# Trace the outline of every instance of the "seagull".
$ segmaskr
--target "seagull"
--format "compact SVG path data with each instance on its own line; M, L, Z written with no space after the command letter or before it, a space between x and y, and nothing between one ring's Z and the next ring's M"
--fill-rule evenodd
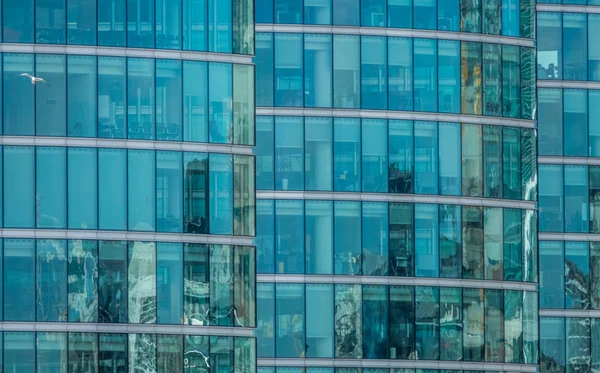
M42 82L46 84L49 88L50 86L43 78L35 77L27 73L23 73L19 75L22 76L24 76L30 79L31 83L34 85L38 82Z

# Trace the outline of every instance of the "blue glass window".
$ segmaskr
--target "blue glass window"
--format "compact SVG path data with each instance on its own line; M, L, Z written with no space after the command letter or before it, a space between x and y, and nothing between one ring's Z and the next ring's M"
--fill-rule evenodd
M155 171L155 152L148 150L129 150L127 167L128 177L127 187L128 195L128 229L138 231L154 231L156 227L155 225L156 209L156 195L155 184L156 180Z
M276 309L277 331L276 335L277 357L297 357L304 356L305 352L305 303L304 284L276 284Z
M389 328L388 323L389 318L388 311L389 309L388 290L387 286L364 285L363 290L362 309L363 347L363 357L369 359L380 359L387 358L388 354L388 350L387 346L388 340L388 332Z
M438 70L438 92L439 112L456 113L460 113L460 42L454 41L438 40L438 59L439 63Z
M3 2L3 9L2 13L3 19L3 41L9 43L34 43L34 17L32 16L34 13L34 0L25 0L16 2L10 1Z
M208 71L209 81L209 141L213 143L231 143L233 139L232 127L233 115L232 103L233 93L233 71L232 64L220 63L209 63Z
M305 118L305 161L305 190L315 190L332 191L333 145L332 137L333 137L332 118L312 118Z
M156 317L157 302L156 293L157 289L156 274L156 242L128 241L128 248L127 278L128 288L127 292L128 298L128 322L141 324L144 323L156 323Z
M65 372L67 368L67 360L65 356L67 344L67 333L51 332L37 332L36 357L37 364L36 364L38 372Z
M521 111L520 104L520 85L521 81L520 70L520 51L519 47L514 46L502 45L502 72L503 84L502 88L503 102L503 113L504 117L511 117L515 118L519 116Z
M564 80L587 80L587 48L579 47L582 45L587 45L587 14L579 14L565 13L563 16L563 67Z
M362 326L362 285L348 285L336 284L335 289L335 311L334 322L337 327L335 329L335 357L340 358L348 358L353 359L362 358L363 343Z
M68 322L89 322L94 323L98 322L98 241L94 240L68 240L68 297Z
M565 296L566 294L565 305L567 309L590 309L589 289L587 282L579 282L579 276L588 277L590 265L589 260L589 242L565 242Z
M127 226L127 153L125 149L98 149L98 183L99 187L98 196L98 206L99 228L107 230L125 230Z
M484 20L482 27L483 28L482 32L485 34L490 34L499 35L501 32L501 18L502 12L501 8L502 4L502 0L482 0L482 16Z
M390 286L390 296L389 317L390 329L389 333L390 359L407 359L415 353L414 323L415 321L414 298L414 288L406 286Z
M541 232L563 232L564 221L563 202L563 172L563 167L559 165L539 165L539 227Z
M414 180L413 169L413 121L389 120L389 168L388 172L389 184L389 192L394 193L412 193Z
M182 65L181 61L173 60L156 60L156 140L182 141L182 136ZM199 85L205 83L204 81L198 81L194 80L194 85Z
M539 245L540 255L540 282L544 284L540 288L540 308L564 308L565 291L564 289L565 285L564 273L565 271L564 250L564 242L540 241Z
M334 191L360 191L361 180L361 163L359 155L361 152L361 128L359 119L334 118Z
M154 3L152 0L127 0L127 44L129 47L152 48L154 47L155 32L154 31L155 24Z
M414 111L423 111L436 112L438 104L437 101L437 41L433 39L414 39L414 80L415 84L414 91Z
M596 14L588 14L588 33L587 31L588 39L588 69L589 73L587 78L588 80L599 81L600 79L600 35L596 31L600 26L600 15ZM578 41L579 44L583 41Z
M200 324L207 325L209 320L209 297L205 296L199 296L194 289L199 287L209 290L209 246L200 244L190 244L186 243L184 246L184 283L188 283L192 286L184 286L184 311L183 324L189 325Z
M275 326L275 304L274 300L275 296L275 283L257 283L257 316L258 316L256 333L257 341L257 357L275 357L275 338L274 334ZM258 368L258 372L263 373L262 368ZM274 368L272 373L275 373Z
M386 120L368 119L363 119L362 125L362 192L386 192L388 189L387 181L388 177L387 172L388 157L387 140L388 132Z
M427 29L436 30L437 13L437 1L433 0L413 0L414 2L413 6L414 16L414 29Z
M565 357L567 340L565 337L565 318L558 318L540 317L540 364L549 365L549 364L556 365L556 369L564 372L566 364L566 355Z
M273 4L274 0L255 0L255 11L256 23L262 23L273 24L273 8L274 10Z
M439 343L439 288L435 287L415 287L415 316L416 314L415 324L416 350L419 356L427 360L435 360L439 359L440 348Z
M303 160L304 156L303 135L303 118L299 117L275 117L275 163L276 179L277 183L276 190L304 190L304 164Z
M483 180L484 196L491 198L502 198L503 176L503 145L503 128L498 126L483 126ZM516 159L510 152L506 158L514 160ZM515 150L510 148L506 143L508 151ZM516 180L510 180L512 185ZM515 146L514 142L509 145Z
M261 116L256 118L256 146L255 150L257 167L256 172L256 190L273 190L275 181L274 178L274 152L275 148L274 127L274 117L263 117ZM316 143L314 146L321 147L320 143Z
M460 0L447 0L445 1L438 1L437 7L438 13L438 30L449 31L459 31L460 29L459 25L460 19Z
M412 67L413 63L413 44L412 39L406 38L388 37L388 106L390 110L412 110L413 106L413 71ZM440 81L440 93L442 89ZM440 76L442 75L440 70Z
M438 205L415 204L415 226L416 268L416 276L433 277L438 277L439 271L438 238L439 238L438 227Z
M35 86L31 84L26 84L28 78L19 74L26 73L35 76L34 58L34 54L9 54L5 53L3 56L3 88L5 92L12 92L3 96L3 122L5 135L34 135L35 112L34 108L35 102ZM25 19L24 15L19 19Z
M206 0L183 0L183 14L186 14L183 18L183 29L182 33L183 37L183 50L205 51L207 48L206 13L207 11Z
M99 137L110 138L127 138L126 125L127 105L126 86L127 88L126 59L121 57L106 57L98 56L98 133Z
M458 361L462 360L463 353L462 348L463 343L462 334L463 325L462 321L462 289L458 288L449 288L441 287L439 290L440 304L439 308L440 322L440 359L445 360Z
M275 87L274 78L274 54L273 33L255 33L256 53L255 60L256 70L256 102L258 106L263 106L270 107L274 106L274 91ZM314 55L323 56L317 48ZM325 73L324 71L314 70L315 74ZM316 63L323 61L315 59L315 70L317 67ZM314 95L318 94L315 90ZM306 97L307 103L310 102ZM315 84L320 83L315 81Z
M360 0L333 0L333 25L352 26L360 26Z
M503 87L511 91L506 94L507 98L507 104L511 104L509 101L515 90L521 86L519 81L516 88L511 86L514 80L511 75L502 80L503 67L502 62L502 45L485 43L482 45L483 63L483 114L493 116L502 116L503 112L503 97L502 93ZM510 68L509 62L516 62L514 61L507 61L504 67L509 75L516 72ZM516 79L519 77L517 71ZM514 58L514 54L510 57Z
M162 232L182 232L183 212L182 213L183 199L182 193L183 189L183 180L182 176L183 172L182 157L181 152L163 151L156 151L156 197L157 231Z
M208 50L212 52L228 53L232 52L232 1L212 0L208 0Z
M540 155L563 155L563 89L558 89L539 88L538 91L538 103L539 107L538 114L538 126L539 130L538 137L538 148ZM584 105L584 103L574 103L578 105Z
M36 222L35 219L36 204L35 195L35 148L28 147L4 146L4 170L3 179L12 181L9 183L5 183L3 190L4 214L4 227L9 228L33 228Z
M4 239L4 278L3 282L4 288L3 296L4 300L4 321L35 321L35 315L35 240L15 239Z
M333 63L334 73L333 82L334 108L360 108L360 93L361 89L360 74L360 40L358 36L346 35L334 35L334 50Z
M387 0L361 0L361 25L369 27L385 27L387 19Z
M36 43L61 44L65 44L66 34L65 19L66 21L66 9L65 0L53 1L55 0L36 0L35 14L36 24Z
M305 0L304 5L304 24L313 24L328 25L332 23L332 7L331 0Z
M588 166L574 166L564 165L564 193L565 209L564 213L565 217L565 232L587 233L589 230L588 213L589 209ZM554 180L556 183L558 180Z
M210 278L209 282L210 290L210 311L209 318L211 325L226 326L232 326L233 316L232 308L233 306L233 289L229 284L232 278L232 271L233 263L230 259L232 250L231 246L221 245L210 245L210 270L209 274Z
M274 200L258 200L257 203L256 220L256 230L257 272L260 273L275 273L275 268L274 264L275 256L274 248L275 242L275 219Z
M85 45L96 45L96 35L97 31L96 26L96 12L97 2L93 0L67 0L67 36L68 44Z
M207 63L198 61L183 61L183 75L185 78L183 82L183 99L184 97L183 113L184 117L183 122L183 137L184 141L202 142L208 142L208 102Z
M412 21L413 11L412 0L388 0L388 27L392 28L412 28Z
M440 189L440 194L445 195L461 195L461 128L459 123L445 123L439 122L439 152L440 156L439 161L440 173L439 177Z
M334 343L333 339L334 331L334 284L306 284L306 343L309 347L306 352L307 357L332 358L334 351Z
M127 60L127 108L128 138L135 139L154 139L155 134L155 60L150 59L129 58Z
M332 39L331 35L321 34L304 34L304 58L305 102L305 107L332 107ZM267 82L272 84L272 80L268 78Z
M275 66L275 106L302 107L304 94L303 89L303 36L300 34L275 34L275 54L274 58Z
M440 277L453 278L460 278L462 273L461 240L462 227L461 223L462 217L461 210L461 206L451 205L439 205L439 229L440 235L439 239L440 261ZM500 258L502 251L500 247Z
M66 148L52 147L37 147L36 153L36 228L63 228L67 226L66 217L67 208L66 193L67 189Z
M485 289L485 335L486 361L503 362L504 358L503 354L504 350L504 313L503 290L489 289ZM513 344L513 349L520 347Z
M387 58L386 37L364 36L361 39L361 96L362 108L369 109L387 109Z
M420 194L437 194L438 190L438 139L437 122L415 122L415 137L414 141L415 153L414 157L415 161L415 193Z
M368 276L380 276L387 275L388 269L388 207L387 203L371 202L363 202L362 207L362 245L363 251L362 274Z
M480 207L462 206L462 256L463 278L479 279L483 278L484 270L484 233L483 235L484 222L483 209ZM520 212L520 210L515 211Z
M503 129L503 168L502 172L503 186L502 186L504 198L517 200L521 199L522 186L521 163L521 132L519 129L507 127Z
M462 95L461 108L461 113L470 114L481 115L482 111L482 44L474 42L461 42L461 64L462 68L461 75L461 91Z
M520 20L520 11L521 9L519 0L502 0L502 12L501 16L502 20L502 34L509 36L519 36Z
M181 49L182 45L182 27L181 23L182 15L182 0L156 0L156 48L175 49Z
M59 136L64 136L66 132L66 56L62 55L42 55L38 54L36 57L36 76L42 77L48 84L36 84L36 135Z
M302 23L303 17L303 0L274 0L275 19L275 23L284 24L298 24Z
M588 112L589 116L588 120L589 128L589 156L596 157L600 157L600 90L588 90Z
M466 32L481 33L482 27L482 0L461 0L460 9L461 14L461 18L460 22L461 26L461 31Z
M98 78L97 73L96 60L96 56L83 56L69 55L67 58L67 91L68 95L67 100L67 135L75 137L96 137L97 131L97 103L96 96L98 92L96 83Z
M303 274L305 257L304 252L304 205L302 201L276 200L276 220L275 224L276 230L276 273Z
M126 334L100 334L98 337L99 352L98 354L99 366L105 366L116 371L121 370L127 371L128 337Z
M190 233L199 233L204 234L208 233L208 202L209 194L208 153L200 153L184 152L184 214L185 232Z
M361 203L357 202L335 201L334 209L335 259L335 274L339 274L356 275L360 274L361 268L362 253L361 246Z
M538 79L562 79L563 71L563 42L562 13L537 12L537 73ZM578 45L580 41L576 41L572 44Z
M98 12L97 16L98 20L98 45L107 46L123 47L126 43L126 23L129 21L125 19L127 12L127 0L98 0ZM150 8L147 12L153 12Z
M211 234L222 234L229 235L233 234L233 159L232 155L222 154L210 154L209 158L210 212L210 219L209 226Z
M504 217L503 216L504 233L503 239L504 247L504 280L509 281L522 281L523 277L522 275L523 249L523 223L522 210L512 209L503 209Z
M68 193L68 227L71 229L98 229L98 189L97 168L98 164L97 155L97 149L89 148L68 148L68 157L67 161L68 167L68 183L67 187Z
M4 356L3 367L7 372L12 371L22 373L34 373L36 368L35 363L36 358L35 353L36 347L35 332L8 332L4 332Z
M36 278L37 310L37 315L36 319L38 322L61 321L67 321L67 246L65 240L37 240Z
M333 227L333 201L305 201L306 218L305 222L306 226L306 274L333 274L333 242L334 238Z
M582 89L564 89L564 156L588 156L588 116L587 91Z

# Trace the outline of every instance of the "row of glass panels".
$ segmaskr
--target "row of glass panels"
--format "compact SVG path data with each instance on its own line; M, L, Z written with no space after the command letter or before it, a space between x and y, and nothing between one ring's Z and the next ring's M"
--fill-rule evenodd
M597 32L600 22L600 14L537 12L537 19L537 44L538 58L537 73L538 79L551 79L600 81L600 37ZM595 4L600 4L597 0Z
M3 358L0 362L0 368L7 372L30 373L38 372L61 373L132 373L145 372L150 373L209 372L232 373L255 373L256 342L254 338L217 336L131 334L36 332L5 331L0 339L0 349L3 341Z
M540 257L540 308L595 309L600 309L600 242L574 242L542 241L539 243Z
M540 372L547 373L574 372L592 372L600 368L600 320L592 318L564 318L540 317Z
M534 23L535 1L529 0L398 0L256 0L256 23L297 24L306 24L402 28L406 28L469 32L533 38L535 30Z
M254 157L242 155L128 149L4 146L3 151L3 201L3 228L37 228L124 230L255 236L255 225Z
M317 367L309 367L305 368L295 367L271 367L261 366L257 368L259 373L340 373L472 373L479 372L484 373L484 371L451 370L447 369L440 370L436 369L418 369L396 368L386 369L388 368L339 368ZM485 373L498 373L500 372L485 371Z
M3 275L1 279L3 286L2 316L4 321L111 323L236 326L255 327L255 256L253 247L132 241L3 239Z
M473 124L374 119L311 117L278 117L257 117L257 189L394 193L462 196L524 200L536 200L536 139L535 130Z
M335 284L310 284L258 283L258 298L257 349L259 357L331 357L342 358L477 361L538 364L538 293L523 291L467 288L359 285Z
M559 4L578 5L587 5L585 4L594 5L600 5L600 0L537 0L537 3Z
M172 49L242 54L253 55L254 31L254 0L40 0L22 0L18 1L4 0L2 8L2 31L1 40L6 43L28 43L61 44Z
M539 152L540 156L559 156L600 157L600 90L538 88L538 99L539 111L538 118Z
M593 233L600 233L600 167L580 165L555 165L539 164L539 171L539 205L540 223L539 227L541 232Z
M258 273L317 274L458 278L537 282L537 264L536 213L530 210L450 205L342 201L327 201L259 200L257 210L257 241Z
M429 112L457 113L529 119L533 119L535 112L535 49L508 45L430 39L375 36L275 33L257 33L256 63L257 67L257 106L346 108L388 110L409 110Z
M254 145L254 67L250 65L194 61L74 55L32 54L3 54L3 100L2 111L4 135L24 135L115 138L203 142ZM28 73L44 79L48 83L33 85L21 73Z

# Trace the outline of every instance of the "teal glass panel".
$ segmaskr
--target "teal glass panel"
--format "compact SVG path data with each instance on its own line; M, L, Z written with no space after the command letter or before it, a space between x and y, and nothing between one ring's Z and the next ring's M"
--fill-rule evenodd
M156 345L156 335L150 334L128 334L128 354L127 356L129 364L129 372L141 371L154 372L156 371L156 352L157 354Z
M94 240L68 240L68 261L67 265L68 285L68 322L81 322L94 323L98 322L98 280L99 272L98 241ZM80 366L87 364L82 361L77 365Z
M333 25L356 26L360 25L360 0L333 0Z
M579 45L587 46L588 43L587 22L588 15L581 13L563 13L563 20L563 78L566 80L587 80L588 56L588 49Z
M156 287L157 299L157 323L162 324L182 324L183 318L183 290L184 286L183 265L183 248L181 243L165 243L159 242L157 245L157 268L156 279L157 283Z
M413 0L388 0L388 27L392 28L411 28L413 23L413 9L412 4Z
M462 269L461 240L462 227L461 222L461 207L454 205L439 205L439 230L440 234L439 241L440 271L440 277L451 278L460 278Z
M68 193L67 204L68 227L71 229L98 229L98 164L97 149L91 148L78 148L68 147L67 160L68 169L67 180L67 189Z
M126 91L127 85L127 70L126 59L121 57L106 57L98 56L98 136L104 138L127 138L128 134L126 127L127 113L127 95Z
M564 232L564 212L563 205L564 201L563 178L563 169L562 165L539 165L539 220L539 228L541 232Z
M183 14L186 14L183 18L183 50L203 51L207 50L207 6L206 0L183 0Z
M195 244L184 244L184 309L183 324L188 325L208 325L209 319L209 250L207 245Z
M522 279L523 248L522 217L522 211L514 209L504 209L504 235L503 239L504 247L504 280L511 281L521 281Z
M413 42L411 38L388 37L388 73L388 106L389 110L413 110ZM445 90L445 81L446 73L450 73L450 68L445 68L439 72L440 78L440 96ZM440 58L444 58L445 54L440 51Z
M256 82L255 86L256 92L256 102L258 106L270 107L274 106L274 92L275 88L274 75L274 48L273 33L259 33L257 32L255 36L256 50L254 59L256 70ZM315 63L323 61L315 59ZM319 55L323 56L321 52L317 50ZM324 71L318 70L319 75ZM259 7L257 7L257 17L258 15ZM316 90L314 92L315 96L318 94ZM321 84L315 80L315 84ZM315 74L318 72L315 69ZM309 102L308 97L306 102Z
M157 267L156 242L133 241L129 241L128 264L127 262L128 276L127 275L128 288L127 292L128 298L128 322L132 324L156 324L157 298L157 288L156 275Z
M540 317L540 364L544 367L542 371L545 372L564 372L566 364L566 342L565 335L566 331L565 326L565 318L558 318Z
M210 324L220 326L233 326L234 313L233 302L233 287L229 284L233 283L233 262L231 261L232 253L232 247L227 245L210 245L210 278L209 282L210 290Z
M503 290L489 289L485 289L485 353L486 361L493 362L504 362L504 307Z
M182 65L181 61L173 60L156 60L156 140L182 141L182 97L183 93L182 86ZM204 82L195 81L196 85Z
M323 34L304 34L304 76L305 86L304 103L305 107L323 107L328 108L332 107L332 60L333 56L332 47L332 36Z
M13 54L3 53L3 88L5 92L11 92L10 95L3 95L3 115L4 135L34 135L35 131L35 85L27 84L29 77L19 75L26 73L35 76L34 58L34 54ZM18 3L13 5L17 7L26 2ZM26 17L22 14L19 19L23 20ZM4 15L6 17L6 10L7 4L5 4ZM7 41L6 33L5 29L5 41Z
M36 355L36 360L37 372L60 373L67 373L67 333L45 332L37 332Z
M273 190L275 181L274 178L274 154L275 148L274 125L274 117L256 117L256 146L255 150L257 167L256 172L256 186L257 190ZM316 147L321 148L320 142L316 142Z
M69 373L83 373L89 371L94 371L95 367L98 366L98 335L95 333L83 333L73 332L68 334L68 365Z
M515 118L520 116L521 111L520 104L521 100L520 95L521 76L520 57L520 51L519 47L514 46L502 45L502 81L503 109L503 116Z
M209 336L200 336L186 335L184 338L184 356L186 356L188 360L188 365L185 369L185 373L192 373L194 369L191 367L199 367L203 370L208 370L210 365L209 358Z
M451 288L441 287L439 290L440 303L439 307L440 321L440 360L459 361L462 359L463 332L462 311L462 289L458 288Z
M535 68L537 59L536 58L536 49L527 47L520 47L521 81L520 81L521 111L521 118L530 120L535 119L537 111L537 96L536 75Z
M414 128L415 128L414 148L415 156L415 182L414 186L416 194L429 194L434 195L438 193L438 184L439 180L438 167L438 126L437 122L415 122Z
M311 1L305 1L304 6L304 24L312 24L327 25L332 24L332 0L315 0ZM261 0L256 1L257 18L257 22L264 22L258 20L259 13L258 9L260 6ZM263 16L263 20L269 18ZM263 0L263 2L270 1L272 0ZM262 14L267 13L263 11ZM271 23L270 21L265 23Z
M36 308L35 305L35 241L22 239L4 239L4 278L3 282L4 288L3 294L4 300L4 321L34 321ZM5 360L5 370L7 367L7 360Z
M463 273L463 278L479 279L483 278L484 266L484 249L483 240L484 236L483 227L484 229L483 209L480 207L462 206L462 229L463 235L462 239Z
M457 123L445 123L439 122L439 152L440 156L439 161L440 172L439 177L440 188L439 192L443 195L461 195L461 174L462 170L461 151L461 126Z
M363 288L363 298L362 302L363 314L363 318L362 322L363 328L363 357L369 359L382 359L387 358L388 352L389 309L388 304L388 286L365 285Z
M371 36L361 36L361 107L365 109L387 109L387 41L385 37Z
M98 77L97 72L97 58L94 56L86 56L68 55L67 60L67 135L73 137L97 137L97 97L98 92L97 81ZM74 0L83 2L87 0Z
M331 118L321 118L307 117L305 120L304 146L305 180L304 190L328 191L332 191L333 169L333 131Z
M4 158L3 180L12 180L3 186L4 227L9 228L32 228L36 225L35 172L35 147L3 146Z
M127 150L123 149L98 149L98 212L99 228L107 230L126 230L127 228Z
M565 308L570 309L591 309L588 281L582 282L579 278L589 278L590 263L589 242L565 242L565 273L564 277L565 283Z
M39 83L35 85L36 123L36 134L44 136L65 136L67 118L66 105L67 101L66 96L66 55L42 55L38 54L36 57L36 70L35 75L44 79L47 83Z
M97 2L92 0L67 0L67 40L68 44L77 45L96 45L97 29Z
M155 152L150 150L132 150L128 150L128 157L127 170L128 174L127 185L128 198L127 199L128 223L128 229L138 231L155 231L156 227L156 189L155 185L156 179L156 161Z
M388 177L389 193L413 193L414 174L413 159L414 140L413 129L413 121L390 120L388 123L388 138L389 158Z
M361 86L360 78L361 74L360 57L360 40L358 36L348 35L335 35L333 41L333 69L334 73L333 80L333 93L334 101L333 103L335 108L361 108L360 98ZM347 0L336 0L339 1L349 1ZM276 100L276 105L279 106Z
M255 333L257 340L257 353L258 357L275 357L275 292L275 283L257 283L257 328ZM265 368L259 368L259 372L265 373L261 370ZM331 323L324 323L332 327Z
M388 275L389 252L388 233L389 222L388 219L388 207L387 203L379 202L362 202L362 245L363 249L362 274L367 276Z
M335 274L357 275L361 273L362 262L361 227L361 202L334 201L334 233L335 237L334 242Z
M210 367L220 372L227 372L232 373L234 365L234 357L233 338L228 336L210 336L210 361Z
M537 26L538 64L537 73L538 79L562 79L563 73L563 36L562 13L541 12L537 12Z
M61 321L67 321L67 315L68 311L67 300L68 291L67 286L67 242L64 240L37 240L36 269L36 295L37 315L36 319L38 322Z
M474 42L461 42L461 91L462 95L461 108L461 113L468 114L481 115L482 111L482 63L482 44Z
M588 14L588 30L587 34L588 40L588 69L589 73L587 79L594 81L600 81L600 35L594 31L600 27L600 15L596 14Z
M98 0L98 15L97 13L98 28L97 32L98 36L98 45L107 46L124 47L126 44L126 27L128 20L125 19L127 12L127 0Z
M154 2L151 0L127 0L127 47L154 48L155 34L155 13Z
M305 237L304 222L304 205L303 201L276 200L276 214L275 229L276 255L275 257L276 263L275 273L302 274L305 272L304 268L305 256L304 251L305 247L304 243Z
M564 165L564 198L565 204L564 208L565 224L565 232L588 233L590 225L588 221L589 203L588 198L590 197L588 184L589 180L588 166L580 166Z
M414 110L419 111L436 112L438 107L438 89L437 85L438 81L437 74L438 57L437 42L433 39L414 39L414 51L413 55L414 73Z
M586 90L580 89L564 89L564 133L563 137L564 143L564 156L588 156L588 110Z
M334 118L334 191L360 191L361 165L359 156L361 147L361 128L359 119Z
M210 154L209 159L209 194L210 200L209 205L210 217L209 226L211 234L224 234L229 235L233 234L233 160L231 155L221 154Z
M278 283L275 290L276 292L276 318L277 322L276 339L277 357L297 357L304 356L306 347L305 334L305 299L304 284L286 284Z
M119 370L127 372L127 362L128 358L127 353L128 347L127 338L127 334L99 334L99 351L98 355L99 365L103 367L107 367L109 371L113 370L118 372Z
M276 190L304 190L304 177L305 169L304 164L303 118L299 117L275 117L275 152Z
M332 358L334 351L334 284L306 284L306 343L309 347L306 353L307 357L312 358Z
M34 0L26 0L17 2L8 1L4 3L2 12L3 20L2 24L3 28L3 41L9 43L33 43L35 39L34 36L34 14L35 9L34 4Z
M463 357L464 361L484 361L485 352L484 325L484 293L483 289L471 289L463 288L463 301L462 305L463 319Z
M157 373L184 372L184 366L183 341L184 336L178 335L157 335Z
M502 116L503 110L503 97L502 92L503 88L502 71L502 46L499 44L492 44L482 43L483 67L483 114L493 116ZM519 88L519 86L515 87L511 86L512 81L509 81L510 75L506 80L506 88L511 90L513 94L515 89ZM515 73L512 70L510 72ZM508 71L508 63L507 68Z
M502 17L503 13L501 8L504 5L502 0L482 0L482 16L485 21L482 23L483 28L482 32L485 34L499 35L501 30L501 26L501 21L505 21Z
M590 242L590 271L589 280L591 304L591 309L596 309L600 308L600 244L596 242ZM546 263L546 268L552 268L556 274L558 272L562 269L561 263L552 262L552 265ZM563 272L559 272L559 276L554 277L563 280L562 276ZM540 244L540 251L542 246L543 240ZM558 287L555 289L559 290L562 288ZM542 304L540 300L540 308ZM543 293L540 294L543 298ZM560 296L562 294L556 294Z
M427 0L413 0L414 26L415 29L424 29L435 30L437 27L436 23L437 21L437 1Z
M389 233L390 237L389 270L391 276L414 276L414 223L413 219L414 213L412 204L398 204L394 203L389 205Z
M36 348L35 337L35 332L8 332L4 332L4 356L3 367L5 372L34 373L36 368L35 364L36 356L35 352Z
M213 143L231 143L233 139L233 111L232 107L233 89L233 75L232 64L218 63L209 63L208 69L209 83L209 105L208 109L209 117L208 127L209 133L209 141Z
M233 101L236 105L233 105L233 143L241 145L255 145L255 126L256 128L255 117L256 108L255 99L255 67L250 65L233 64Z
M502 208L496 208L486 207L484 210L484 245L485 267L485 279L488 279L500 281L504 280L504 232L503 227L505 223L515 223L513 222L504 222L504 213Z
M482 0L461 0L460 9L460 18L461 31L466 32L481 33L482 29Z
M438 112L459 113L460 109L460 42L456 41L438 40Z
M521 168L522 155L524 151L531 151L531 149L521 149L521 132L519 129L507 127L503 129L503 168L502 173L503 187L502 189L504 198L508 199L519 200L522 198L522 181Z
M460 27L460 0L448 0L446 1L439 1L437 5L438 15L438 30L449 31L459 31Z
M589 141L589 156L594 157L600 157L600 90L588 90L588 109ZM599 70L600 68L600 57L599 59ZM598 26L600 28L600 20Z
M183 152L184 169L183 190L184 195L183 199L184 205L183 209L185 230L186 233L202 233L204 234L208 232L208 185L209 180L208 169L208 154L204 153Z
M66 17L66 1L64 0L55 1L51 0L36 0L35 2L36 38L36 43L49 44L66 44L66 29L65 25Z
M334 318L335 338L335 358L343 358L360 359L363 355L362 312L362 285L344 285L336 284L335 289L335 314Z
M502 23L502 35L513 36L519 36L521 20L520 19L520 14L521 8L519 0L502 0L502 11L501 15ZM529 37L524 35L523 35L523 37Z
M386 120L369 119L363 119L362 125L362 192L384 192L388 191L387 178L388 153L387 144L388 129Z
M208 4L208 23L207 27L208 31L208 51L212 52L227 53L232 53L232 1L212 0L207 0Z
M533 292L525 291L523 295L523 362L526 364L538 364L539 356L539 327L538 292Z
M334 238L333 229L333 201L305 201L306 246L306 274L333 274L333 242Z
M183 232L183 194L183 173L182 156L181 152L167 151L156 151L156 219L157 231L162 232Z
M415 313L416 317L415 322L416 351L419 357L421 357L425 360L439 360L440 348L439 342L440 338L439 321L439 289L436 287L415 287Z
M183 61L183 74L184 78L183 83L183 140L195 142L208 142L208 100L207 63L199 61Z
M66 227L67 201L66 195L67 189L67 163L66 148L52 147L37 147L36 153L36 228L62 228Z
M182 49L182 26L181 22L182 18L182 0L156 0L155 2L156 12L156 23L155 27L156 48L171 49Z
M389 290L390 292L389 298L390 302L389 308L389 320L390 328L389 333L390 359L408 359L416 353L415 348L415 339L413 336L415 332L414 288L406 286L391 286Z
M416 269L416 276L429 277L439 277L439 253L438 249L439 243L438 216L438 206L431 204L415 204L415 239L416 255L415 259Z
M127 279L128 275L127 266L128 261L127 242L123 241L99 241L99 278L98 285L99 289L98 302L98 318L100 323L124 323L128 322L128 292ZM102 337L100 337L101 351L102 349Z
M257 262L257 267L258 273L275 273L275 266L274 262L275 258L275 213L274 206L275 204L273 200L257 200L257 207L256 215L257 223L257 229L255 242L258 261Z
M512 290L505 290L504 295L504 310L505 356L505 362L518 363L523 362L523 352L522 348L523 338L523 292Z
M127 114L128 138L133 139L155 139L155 133L155 60L138 58L128 58L127 61ZM138 0L127 0L133 2Z
M538 197L537 184L538 174L537 159L538 155L537 148L537 131L533 129L523 129L521 133L521 161L522 199L529 201L537 201Z
M232 311L234 319L234 326L247 327L256 327L256 256L254 247L246 246L234 246L233 251L233 271L234 295Z

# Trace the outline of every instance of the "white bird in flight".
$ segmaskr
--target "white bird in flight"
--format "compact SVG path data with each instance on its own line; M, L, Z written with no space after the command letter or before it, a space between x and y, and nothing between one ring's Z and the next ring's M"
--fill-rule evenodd
M35 85L37 82L41 82L45 83L49 88L50 86L43 78L35 77L27 73L23 73L19 75L22 76L24 76L30 79L31 83Z

